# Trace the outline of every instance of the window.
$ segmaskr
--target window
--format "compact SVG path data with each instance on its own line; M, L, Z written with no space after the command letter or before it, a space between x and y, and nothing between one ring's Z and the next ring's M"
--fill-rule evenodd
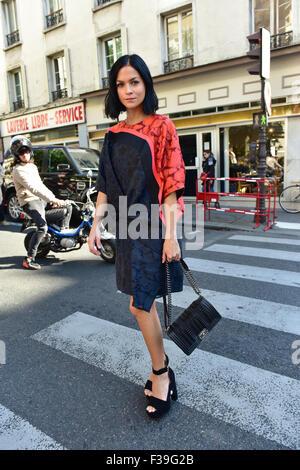
M258 31L260 27L264 27L270 30L270 6L271 0L255 0L254 3L254 31Z
M77 135L77 126L73 125L69 126L57 127L51 129L47 129L42 131L37 131L32 133L30 138L32 143L38 143L50 141L55 141L55 143L60 145L64 145L65 139L70 143L70 138L77 138L76 133Z
M254 11L253 15L254 19L254 31L258 31L262 27L267 28L270 32L272 37L271 40L271 45L272 49L286 46L292 43L292 0L253 0L253 5Z
M53 149L48 151L48 171L51 172L58 172L57 165L62 164L67 164L71 165L65 153L62 149Z
M105 48L105 56L106 72L108 76L110 74L109 73L114 63L122 54L122 47L121 36L116 36L118 37L111 38L107 40L104 42Z
M276 25L278 34L284 33L290 31L292 28L292 17L291 19L292 1L290 0L278 0L277 3L277 13L275 21L276 21Z
M228 176L233 178L245 175L257 176L257 172L259 141L259 129L254 129L252 125L245 125L241 126L232 126L224 129L225 138L223 142L224 147L220 149L224 156L227 155L225 165L228 169ZM267 139L267 155L277 155L280 165L284 166L285 152L285 141L286 131L284 121L278 121L274 122L269 122L266 139ZM249 192L249 184L240 182L231 182L231 189L242 193ZM281 179L282 175L280 170L276 169L273 175L277 180L278 185L282 186ZM226 176L226 174L221 174L221 176ZM266 170L270 173L270 170Z
M24 108L24 104L22 86L22 80L21 71L19 70L16 70L9 72L8 77L11 101L11 107L12 111L15 111L21 108Z
M69 148L69 153L71 157L75 162L77 165L81 170L98 169L99 160L99 156L97 152L95 150L91 149L73 148Z
M14 81L15 91L16 99L22 99L21 81L20 78L20 72L14 72L13 77L14 75Z
M63 54L59 54L50 58L50 77L52 97L52 101L62 98L68 97L66 66L65 57Z
M6 32L6 46L8 47L20 41L19 34L17 17L17 13L15 0L7 0L3 2L2 1L2 5L4 13Z
M167 60L164 64L164 72L167 73L189 68L193 67L194 61L194 56L193 58L194 50L193 27L193 19L192 10L188 10L166 17L165 22L166 40Z
M44 7L46 12L45 21L46 25L45 23L46 28L51 28L60 24L64 22L63 0L44 0Z
M43 172L45 169L44 167L45 163L45 159L47 151L43 149L35 149L33 150L34 156L34 162L35 164L38 168L39 172Z
M61 9L62 9L62 0L48 0L48 3L49 13L53 13Z
M22 100L23 99L22 94L21 80L20 73L18 70L16 73L15 71L13 75L14 85L15 97L17 102L20 103Z
M60 90L66 87L66 73L65 62L65 58L66 57L62 56L53 59L54 66L55 86L56 90Z
M167 47L168 61L169 61L193 55L193 21L192 10L188 10L166 18Z
M105 60L104 59L105 64L104 77L102 80L103 89L104 88L108 87L108 76L111 69L113 65L118 58L122 56L122 44L121 35L117 35L108 39L103 40L103 53Z

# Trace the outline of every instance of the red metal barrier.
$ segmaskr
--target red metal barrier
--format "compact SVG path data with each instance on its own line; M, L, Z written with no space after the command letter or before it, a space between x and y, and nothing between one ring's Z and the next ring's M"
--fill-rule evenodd
M207 211L213 211L237 213L257 216L256 217L256 224L253 228L258 228L265 220L267 224L263 231L265 231L271 228L275 222L276 199L277 189L277 183L275 178L203 178L203 177L196 180L196 200L197 210L199 201L203 201L204 207L204 220L207 220ZM249 183L255 184L257 188L257 192L248 193L228 192L213 192L209 191L210 187L210 181L225 181ZM220 196L251 198L256 199L256 209L246 209L222 208L219 206ZM260 201L265 200L264 209L261 208ZM211 207L211 202L215 202L216 207ZM199 192L199 188L203 185L203 190ZM210 219L210 212L208 212L209 217Z

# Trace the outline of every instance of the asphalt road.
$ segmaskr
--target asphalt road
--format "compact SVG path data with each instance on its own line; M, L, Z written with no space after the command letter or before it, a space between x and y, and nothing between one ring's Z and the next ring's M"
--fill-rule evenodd
M0 323L0 360L5 345L5 363L0 364L0 448L30 448L171 450L214 449L299 449L299 426L300 356L300 319L299 238L294 235L213 230L206 230L204 249L185 252L185 257L192 263L194 276L214 304L214 298L223 319L188 359L175 345L166 340L166 349L178 380L179 398L167 416L155 423L146 416L142 385L150 374L151 366L135 320L128 309L129 297L116 291L115 267L91 255L85 246L80 251L56 255L42 262L42 271L26 271L20 267L24 255L23 238L18 226L0 227L0 290L1 300ZM194 299L187 286L184 293L174 299L175 314ZM162 305L158 302L158 309L162 314Z

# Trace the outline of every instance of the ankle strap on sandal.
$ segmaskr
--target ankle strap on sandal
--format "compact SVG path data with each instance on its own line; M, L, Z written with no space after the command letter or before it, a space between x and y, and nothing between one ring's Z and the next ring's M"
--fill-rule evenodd
M159 370L155 370L152 368L153 373L156 375L162 375L164 373L168 372L168 367L165 367Z
M166 353L165 356L165 366L166 368L169 364L169 359Z

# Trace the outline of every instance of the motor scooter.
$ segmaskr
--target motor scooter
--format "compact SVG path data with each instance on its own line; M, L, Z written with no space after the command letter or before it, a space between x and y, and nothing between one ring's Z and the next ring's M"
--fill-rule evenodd
M88 238L95 214L95 207L91 199L91 195L96 192L95 187L90 187L87 191L86 198L86 202L82 203L80 207L78 202L70 201L66 202L75 206L82 220L78 227L73 228L61 231L57 225L53 224L48 224L48 230L46 234L43 238L38 248L37 254L37 258L45 258L50 251L57 252L68 252L78 250L87 242ZM101 246L100 255L103 260L110 263L115 263L116 250L115 245L115 236L106 230L102 222L100 225L100 232ZM37 228L30 217L22 212L21 216L24 220L20 231L28 230L24 240L25 249L28 251L31 239Z

